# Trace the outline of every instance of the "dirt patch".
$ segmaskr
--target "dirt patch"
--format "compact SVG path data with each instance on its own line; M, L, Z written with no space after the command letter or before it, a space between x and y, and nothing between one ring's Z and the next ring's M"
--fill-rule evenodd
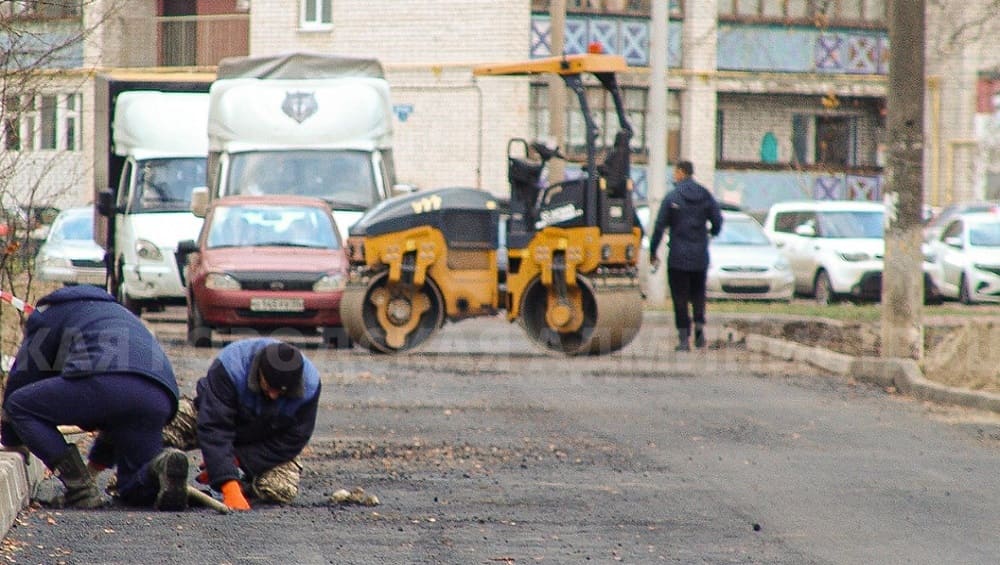
M1000 341L1000 326L990 321L967 320L963 321L933 321L924 325L924 358L921 364L926 378L949 386L1000 393L1000 349L992 346ZM780 339L858 357L863 356L877 357L881 355L880 325L873 323L843 322L818 318L789 320L742 319L726 321L725 327L741 335L754 334Z

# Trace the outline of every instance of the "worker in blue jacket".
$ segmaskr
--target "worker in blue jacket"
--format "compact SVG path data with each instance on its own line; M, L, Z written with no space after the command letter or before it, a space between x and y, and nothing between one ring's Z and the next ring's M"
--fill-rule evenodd
M162 429L176 412L179 392L171 364L153 335L136 316L117 303L105 290L92 286L74 286L61 288L42 298L26 321L23 341L5 385L0 439L5 447L30 451L51 469L65 486L64 504L69 507L94 508L105 505L91 470L116 467L118 496L125 504L152 505L161 510L180 510L187 506L188 459L184 453L175 449L163 449ZM97 433L86 466L76 445L65 441L59 425L71 425Z
M667 266L667 275L674 311L675 324L679 337L676 351L686 351L690 350L691 323L693 317L695 346L699 348L705 347L704 327L705 323L707 273L710 261L709 252L709 238L719 235L723 221L720 208L710 191L693 179L693 163L682 160L676 164L674 172L674 189L666 195L658 212L650 238L650 265L655 270L659 265L658 251L665 229L669 231Z
M309 442L314 429L321 388L319 373L313 364L294 346L271 338L257 338L233 342L222 349L203 378L199 380L195 399L197 442L202 452L205 470L200 479L221 492L225 504L233 510L249 510L248 494L269 502L288 503L297 495L301 468L296 458Z

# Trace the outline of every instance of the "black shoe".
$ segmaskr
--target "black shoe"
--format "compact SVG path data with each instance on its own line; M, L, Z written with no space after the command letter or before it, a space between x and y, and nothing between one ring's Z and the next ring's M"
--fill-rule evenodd
M159 483L159 490L153 507L162 511L179 511L187 508L187 498L188 460L185 453L175 448L165 448L149 465L149 469Z
M704 333L702 329L696 329L694 333L694 346L700 349L706 347L706 342Z

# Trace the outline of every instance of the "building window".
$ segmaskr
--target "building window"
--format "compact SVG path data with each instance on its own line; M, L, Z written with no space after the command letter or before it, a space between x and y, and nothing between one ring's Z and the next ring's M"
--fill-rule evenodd
M884 27L887 21L887 0L719 0L717 6L720 19L732 21L798 23L822 26L834 25L853 26L873 26Z
M48 0L44 1L34 0L9 0L0 2L0 18L7 19L55 19L75 17L81 15L81 0Z
M13 96L6 98L3 111L3 148L10 151L61 150L76 151L80 150L81 140L80 113L81 97L80 93Z
M332 25L332 0L301 0L301 21L300 25L302 29L329 29Z

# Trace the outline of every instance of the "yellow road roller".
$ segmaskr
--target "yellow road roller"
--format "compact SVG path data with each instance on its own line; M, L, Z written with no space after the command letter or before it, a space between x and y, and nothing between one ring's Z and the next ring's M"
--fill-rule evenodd
M482 190L461 187L422 191L391 198L371 209L349 229L350 280L341 302L341 318L351 340L377 353L405 353L417 350L446 322L504 314L510 322L517 321L533 342L550 352L569 355L607 354L630 344L642 324L642 298L638 276L641 230L635 213L630 176L630 141L633 132L627 118L615 74L628 68L622 56L583 54L475 67L475 76L558 74L577 97L586 128L586 157L580 177L546 185L542 179L547 160L563 155L542 143L513 138L507 145L509 201L503 201ZM599 133L587 97L586 84L598 84L609 94L617 114L618 129L611 147L597 148Z

